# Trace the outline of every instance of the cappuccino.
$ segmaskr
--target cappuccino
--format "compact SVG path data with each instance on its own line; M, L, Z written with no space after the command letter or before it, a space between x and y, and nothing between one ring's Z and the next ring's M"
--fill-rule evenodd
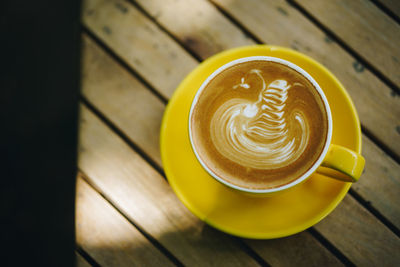
M211 172L228 183L243 188L260 190L265 189L277 188L295 181L312 168L322 153L327 142L328 128L328 117L324 102L314 85L302 74L298 70L280 62L261 60L256 60L241 62L224 69L209 80L197 95L190 114L190 133L193 147L199 159Z

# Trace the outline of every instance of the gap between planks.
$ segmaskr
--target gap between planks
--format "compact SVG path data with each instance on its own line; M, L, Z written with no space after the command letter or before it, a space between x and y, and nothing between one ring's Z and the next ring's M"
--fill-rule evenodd
M355 264L353 263L338 249L327 239L313 227L310 227L310 228L306 230L317 240L322 244L334 255L346 266L355 266Z
M77 254L81 256L88 264L94 267L100 267L101 265L97 263L95 259L88 254L82 247L78 246L77 245L76 250ZM79 266L78 263L77 266Z
M92 264L91 264L79 253L77 249L75 249L75 265L73 266L80 267L85 267L96 266Z
M169 36L179 44L184 49L193 56L196 60L200 62L203 61L202 57L194 50L193 49L189 49L186 44L173 35L173 33L169 31L166 27L163 26L148 13L146 9L141 6L141 4L134 0L126 0L134 6L140 11L149 19L154 23ZM252 39L258 44L263 44L263 42L255 35L243 25L238 21L236 20L226 12L222 9L213 3L211 1L207 0L208 1L215 6L217 10L221 12L226 17L238 28L246 35Z
M110 120L99 110L88 100L82 95L81 94L80 99L84 105L90 110L98 117L123 140L128 145L150 164L165 180L166 178L165 173L160 165L152 159L150 155L149 155L145 152L137 145L120 129Z
M362 133L366 136L372 141L383 151L392 159L398 164L400 164L400 155L398 155L385 144L368 129L362 125L361 124L361 129Z
M400 88L380 71L375 67L365 58L347 44L346 41L341 38L331 30L320 22L319 20L298 3L294 0L287 0L287 2L301 13L310 21L321 30L328 36L338 44L343 49L357 60L362 66L366 68L378 78L386 85L395 92L399 95L400 93Z
M400 238L400 229L398 228L387 218L378 210L374 207L359 194L354 189L350 188L349 193L353 198L365 208L379 220L398 237Z
M79 169L80 174L84 181L110 205L129 223L139 231L149 242L168 258L171 262L177 266L184 266L170 251L161 244L153 237L143 229L136 223L123 213L119 207L112 201L110 199L105 193L94 184L86 173ZM96 261L90 257L90 255L86 253L85 258L88 256L90 260ZM106 122L105 125L109 126ZM83 249L80 250L84 251Z
M168 103L168 99L161 94L142 76L136 71L132 68L121 58L110 48L105 44L89 29L84 25L82 23L82 32L86 34L91 38L104 50L120 65L124 67L128 72L136 78L142 83L155 95L165 104L167 104Z
M383 3L378 0L369 0L374 4L380 9L387 15L394 20L399 24L400 24L400 17L388 7ZM397 0L393 0L395 1Z
M157 26L159 29L165 33L173 40L177 43L183 48L185 47L184 43L173 35L170 31L155 20L152 17L141 5L134 0L125 0L128 2L132 5L137 9ZM191 50L187 50L186 52L187 52L194 58L198 61L200 61L202 60L200 56L196 52Z

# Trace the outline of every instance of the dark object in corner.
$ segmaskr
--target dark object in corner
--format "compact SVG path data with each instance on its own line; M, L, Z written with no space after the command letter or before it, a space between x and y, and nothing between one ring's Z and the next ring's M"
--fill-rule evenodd
M75 258L75 246L74 211L77 150L77 132L79 85L79 37L80 1L52 1L48 0L30 1L9 1L0 3L1 48L0 93L0 105L1 131L0 142L1 154L0 203L2 256L0 266L74 266Z

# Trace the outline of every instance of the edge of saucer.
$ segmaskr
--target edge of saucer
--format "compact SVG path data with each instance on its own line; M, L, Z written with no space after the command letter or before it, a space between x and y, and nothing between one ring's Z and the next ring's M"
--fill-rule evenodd
M356 128L359 135L357 145L357 152L361 153L362 144L361 129L359 118L353 102L348 92L336 77L324 66L312 58L301 53L284 47L269 45L251 45L231 49L224 51L212 56L201 63L186 76L178 86L167 105L162 120L160 132L160 146L162 162L165 162L166 153L164 147L164 134L166 127L166 120L169 110L174 103L173 99L177 98L177 95L183 92L182 88L186 87L190 82L200 71L204 71L207 67L222 58L230 56L245 51L252 50L257 51L266 49L272 51L280 50L290 54L295 57L299 57L311 63L324 72L335 82L345 96L347 102L352 111L352 115L357 124ZM251 233L236 230L227 226L209 220L189 202L173 179L168 178L173 176L170 169L166 166L164 166L166 176L170 185L180 201L198 218L211 226L223 232L234 235L239 237L255 239L270 239L279 238L292 235L303 231L319 222L332 212L344 198L351 186L351 183L345 183L342 190L337 194L336 198L331 201L329 206L325 209L323 214L316 216L313 220L309 220L308 223L301 224L288 230L284 230L271 234L267 232L263 233Z

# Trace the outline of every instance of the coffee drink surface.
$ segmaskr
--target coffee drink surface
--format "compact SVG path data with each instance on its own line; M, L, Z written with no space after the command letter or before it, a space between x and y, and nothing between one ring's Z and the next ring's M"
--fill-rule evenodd
M236 64L225 69L214 77L203 89L200 93L191 114L191 134L193 145L199 157L209 170L228 183L244 188L253 189L267 189L276 188L292 182L299 178L313 166L323 151L327 139L328 129L328 118L323 100L311 82L296 70L280 63L261 60L255 60Z

